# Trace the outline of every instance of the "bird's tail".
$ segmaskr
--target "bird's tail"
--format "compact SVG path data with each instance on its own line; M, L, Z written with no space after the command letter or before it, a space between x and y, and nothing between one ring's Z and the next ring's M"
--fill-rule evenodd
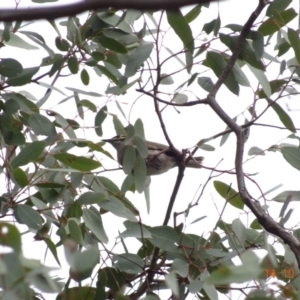
M191 157L187 164L186 163L186 167L195 168L201 168L202 161L204 160L204 157L200 156L198 157Z

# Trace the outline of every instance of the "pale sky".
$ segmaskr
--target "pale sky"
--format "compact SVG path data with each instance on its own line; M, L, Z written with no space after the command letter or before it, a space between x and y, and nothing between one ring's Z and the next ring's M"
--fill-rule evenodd
M180 115L171 106L164 110L163 116L169 135L177 148L182 149L191 147L203 138L207 138L224 130L226 126L207 106L203 105L191 108L187 107L180 109ZM266 197L270 199L282 191L299 189L299 171L287 164L279 152L267 152L265 156L257 157L244 165L245 173L259 173L254 178L264 192L279 184L285 185ZM155 226L162 224L171 193L176 179L177 170L173 169L167 173L159 176L153 176L151 186L151 213L147 215L144 196L137 193L126 195L139 210L144 223ZM147 139L162 143L166 143L154 110L152 100L145 96L133 104L139 95L133 87L126 95L117 97L126 115L133 124L138 117L143 120ZM201 216L208 217L196 224L187 226L186 233L195 233L207 237L218 219L225 201L215 191L212 184L213 179L208 186L205 193L197 207L191 210L187 221L187 225ZM199 186L205 183L211 171L206 170L186 169L185 174L173 211L179 212L185 210L193 198ZM217 168L222 170L229 169L234 166L235 139L232 133L224 147L219 148L220 138L208 143L216 147L216 151L210 152L199 150L196 154L205 156L204 166L214 167L220 160L225 159ZM290 132L286 130L278 130L265 127L252 126L249 139L245 147L245 160L249 158L247 154L251 147L256 146L262 149L266 149L275 144L279 144ZM256 5L258 1L250 1L230 0L220 4L222 26L232 23L244 24ZM217 100L231 117L241 113L253 100L253 91L249 88L242 88L239 97L234 96L224 86L217 96ZM86 87L82 85L79 75L66 77L58 81L55 86L63 90L66 94L72 95L65 87L74 87L104 94L108 83L95 74L91 69L87 69L91 78L90 85ZM40 60L48 54L43 49L32 51L28 51L8 46L1 49L1 58L11 57L20 60L24 67L40 65ZM67 118L74 118L77 113L73 110L74 100L59 106L55 105L65 97L55 91L43 108L56 110L61 113ZM43 260L45 253L45 248L43 242L34 242L30 234L24 240L24 248L25 256ZM118 232L124 230L122 223L124 219L115 218L112 224L112 214L103 214L103 222L111 241L109 245L113 244ZM49 23L40 21L29 26L23 30L37 31L43 35L48 45L53 46L56 33ZM239 210L227 207L223 217L224 221L231 222L234 218L239 218L248 225L253 221L253 215L242 214ZM192 23L192 28L196 32L206 23L217 16L217 7L214 3L214 9L210 10L204 9L201 15L201 24ZM39 100L47 90L34 84L19 88L10 88L11 91L28 90ZM169 46L174 51L182 49L182 44L171 31L165 37L164 44ZM258 121L262 123L269 123L281 126L278 116L270 109L267 114ZM195 83L186 93L190 100L195 100L191 91L201 98L206 97L206 92ZM101 173L101 175L109 177L120 186L124 178L123 171ZM95 135L93 129L88 129L81 132L77 130L78 137L87 138L97 142L101 139ZM214 179L230 184L236 190L236 181L234 176L225 174ZM104 138L109 138L115 134L111 120L104 124ZM87 99L94 102L99 108L104 104L107 98L90 98L82 95L80 99ZM274 219L278 219L280 204L269 202L272 207L270 212ZM113 101L108 106L109 112L114 113L127 125ZM174 76L177 81L175 85L165 86L166 91L171 92L179 85L182 76L187 74L182 72L179 76ZM246 180L247 185L252 196L259 197L260 193L256 186ZM87 113L84 122L84 126L94 126L94 115ZM118 165L113 161L99 156L106 168L113 168ZM296 127L300 127L299 111L290 113ZM266 74L271 81L278 75L279 66L274 64L274 72ZM256 89L257 81L250 72L245 69L253 88ZM173 68L178 69L180 65L175 65L173 60L164 71L171 73ZM294 226L298 222L297 212L291 218L287 225ZM58 266L52 259L52 255L48 252L46 265ZM285 102L290 101L294 108L298 108L296 102L286 99L279 102L282 107L286 108ZM134 251L137 245L132 238L128 249ZM20 6L34 5L30 1L22 0ZM15 0L6 0L5 5L14 6ZM115 150L108 145L104 147L115 156ZM43 78L42 82L50 84L53 78ZM298 203L292 202L289 207L299 208ZM293 5L298 12L298 2L294 0ZM177 221L177 224L184 221L182 214ZM204 73L203 76L211 76L215 82L216 77ZM282 142L294 143L291 139ZM65 266L65 277L69 271ZM66 0L59 3L66 3L73 2ZM57 240L53 232L52 239ZM242 125L242 117L238 120ZM173 220L168 224L172 226ZM0 4L1 9L5 4ZM248 119L250 114L245 114ZM295 23L291 23L293 28ZM63 29L59 26L62 33Z

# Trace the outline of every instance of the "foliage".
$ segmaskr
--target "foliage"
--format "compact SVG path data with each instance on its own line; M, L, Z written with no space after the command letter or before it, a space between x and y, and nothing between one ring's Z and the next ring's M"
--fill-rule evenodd
M300 192L296 190L281 191L270 203L282 203L278 221L268 219L268 206L259 206L259 202L279 187L263 192L254 175L241 172L239 167L242 163L244 146L250 128L263 125L276 130L286 130L289 143L278 144L264 150L254 144L248 151L249 159L262 159L277 151L291 168L300 169L300 154L298 130L290 112L284 108L284 99L298 94L300 57L300 44L298 30L293 22L298 15L293 6L295 1L275 0L263 10L265 4L257 0L260 16L256 24L255 18L244 24L223 24L220 15L199 27L202 15L210 11L210 4L200 4L176 11L148 11L104 9L81 16L49 21L47 26L57 33L54 43L38 30L38 23L31 24L32 31L27 29L29 23L18 21L1 23L1 46L8 49L19 48L25 57L1 57L0 66L1 85L0 90L1 169L3 190L0 200L1 205L0 244L11 250L0 253L1 299L43 299L43 293L56 293L56 299L138 299L168 299L173 293L174 299L186 299L190 293L197 299L219 299L220 293L229 294L236 283L246 283L241 289L248 299L299 298L299 272L299 228L293 225L289 232L281 230L293 213L292 209L287 210L292 200L298 201ZM205 105L227 124L213 136L202 138L195 148L213 152L217 149L209 143L220 140L219 150L223 148L234 131L240 148L230 150L236 153L235 170L212 170L196 200L185 200L189 203L183 212L175 214L174 225L168 224L173 205L183 178L184 165L180 168L164 223L159 225L146 224L131 198L134 191L145 194L149 212L155 216L149 193L145 162L147 156L143 117L124 125L129 118L124 111L123 100L135 89L141 95L151 97L165 138L173 146L165 126L164 111L159 105L185 110ZM204 237L203 232L189 233L183 223L176 224L176 217L183 214L188 218L208 189L224 199L224 206L215 225L209 229L209 236ZM128 142L123 165L125 173L121 185L109 178L107 169L103 167L103 160L115 158L115 152L110 153L101 137L113 127L117 135L124 135ZM44 245L59 267L64 259L60 251L63 247L69 268L69 279L50 276L51 269L36 260L26 258L23 253L22 234ZM238 96L244 88L252 95L252 103L244 102L244 109L235 116L225 114L216 104L215 97L221 85L227 95ZM117 237L108 236L107 231L111 225L102 220L107 215L125 219ZM65 86L66 75L71 81L80 78L82 86L90 86L95 77L102 90L106 83L105 94L76 85ZM47 52L39 64L26 66L25 53L38 50ZM226 222L222 214L230 207L234 212L247 213L251 223L246 225L238 217ZM254 183L261 193L261 197L248 197L242 184L245 179ZM261 124L257 121L271 112L278 116L276 124ZM94 139L89 139L83 134L87 118L93 122ZM177 51L163 41L168 33L174 35ZM276 276L282 281L276 283L277 294L267 282L267 278ZM259 289L245 290L248 281L254 281ZM265 249L267 254L261 259L255 254L257 249ZM237 183L227 180L226 174L236 175ZM72 118L65 117L75 107L77 117ZM277 253L277 245L284 245L284 255ZM132 251L131 242L134 238L140 244ZM113 243L122 245L123 250L114 250ZM37 86L45 91L42 96L38 96ZM193 223L201 222L205 216L199 216ZM206 127L213 127L213 123L206 120ZM270 233L279 238L270 240ZM223 175L224 180L212 178ZM21 234L24 227L29 230ZM205 93L207 97L198 96Z

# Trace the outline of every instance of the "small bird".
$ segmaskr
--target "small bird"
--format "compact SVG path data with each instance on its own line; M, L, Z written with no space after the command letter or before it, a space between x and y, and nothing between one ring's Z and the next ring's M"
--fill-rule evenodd
M146 145L148 149L148 155L146 159L145 158L147 169L147 176L159 175L168 171L172 168L178 166L178 155L166 145L158 143L145 140ZM125 143L126 137L116 136L110 139L105 139L101 140L111 144L117 151L117 159L120 165L124 164L123 163L123 159L128 142ZM195 168L201 168L201 164L204 158L205 157L199 156L201 157L193 157L187 162L186 167ZM131 144L134 145L134 142L132 138Z

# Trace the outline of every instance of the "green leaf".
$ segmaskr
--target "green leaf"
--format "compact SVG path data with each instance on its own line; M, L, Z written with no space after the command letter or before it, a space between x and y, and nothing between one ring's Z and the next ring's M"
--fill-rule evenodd
M78 244L81 245L83 244L83 239L80 227L79 226L75 221L74 219L68 219L68 226L71 238Z
M102 75L102 73L110 79L117 85L118 85L118 80L116 76L112 73L105 67L100 65L96 65L95 68L99 70L101 73ZM133 76L135 73L134 71L134 73Z
M245 41L241 52L239 56L239 58L245 61L253 67L264 71L265 69L263 62L256 56L260 56L256 53L257 51L255 47L255 51L248 41ZM238 37L236 36L232 36L220 33L220 39L222 43L223 43L233 52L236 47L238 41ZM256 35L258 39L261 38L255 43L263 43L263 38L261 35L257 34Z
M187 22L185 18L182 14L180 10L176 10L178 11L166 11L168 22L182 42L183 42L185 48L187 48L192 54L194 51L194 41L191 29Z
M112 257L112 262L114 267L123 272L130 274L138 274L142 272L143 270L144 265L143 261L138 255L130 253L123 253L121 254L117 254Z
M83 212L83 218L86 225L95 235L101 242L106 243L108 242L108 238L106 234L103 226L102 221L100 214L97 214L94 210L88 209L84 209Z
M123 169L125 173L126 174L130 174L132 171L135 164L136 158L136 151L134 146L130 145L128 145L125 150L125 151L123 159Z
M79 282L90 277L92 274L93 270L95 267L99 262L99 251L97 247L93 246L82 252L77 252L73 254L70 271L70 277L76 281Z
M180 241L180 239L178 234L175 229L168 226L158 226L156 227L150 228L148 229L152 235L152 239L149 240L153 245L165 251L176 253L180 252L177 245Z
M88 96L97 97L102 97L102 95L98 93L92 92L90 92L82 90L75 88L67 87L65 88L79 94L83 94Z
M46 117L42 115L37 113L32 113L34 114L31 114L28 121L28 125L30 126L36 135L44 135L48 136L49 135L55 130L54 127L53 123Z
M148 154L148 149L146 143L144 139L138 136L135 136L134 139L134 144L135 144L140 156L143 158L147 158Z
M268 97L272 96L271 95L271 87L269 82L264 72L263 71L256 68L248 64L248 66L251 71L256 77L258 81L261 85L263 89L263 90L267 96Z
M14 168L28 164L31 160L36 160L40 155L43 151L45 147L45 143L42 141L36 141L34 142L29 144L24 147L16 157L12 160L11 164L13 168Z
M7 100L4 104L4 110L6 114L14 114L20 109L20 105L19 104L16 100L12 99Z
M19 223L27 225L30 228L37 230L42 226L42 219L40 215L31 207L27 205L19 204L14 209L14 215L17 220Z
M281 28L286 25L297 16L297 14L293 8L288 9L282 12L281 13L276 10L272 11L274 15L265 21L259 26L258 31L264 36L270 35L276 32Z
M90 79L89 75L86 69L82 69L81 73L80 77L81 75L81 80L84 85L88 85L90 80Z
M88 158L81 156L76 156L72 154L66 153L58 153L54 155L53 156L67 166L83 172L88 172L101 166L101 163L90 158Z
M162 76L161 77L160 84L165 85L170 85L174 83L174 81L172 77L169 75L164 73L160 75Z
M255 55L257 60L260 60L262 57L264 53L264 39L261 33L259 32L253 32L251 38L252 36L253 43L252 45L255 50Z
M283 156L288 163L295 168L300 171L300 148L296 147L283 147L280 149Z
M240 209L243 209L244 205L244 204L240 196L236 191L226 184L220 181L214 181L214 186L216 190L220 195L222 197L227 201L233 206Z
M17 60L9 58L7 59L1 59L0 64L0 75L1 75L5 77L14 77L18 76L22 73L23 69L22 65L17 61Z
M250 156L255 155L260 155L264 156L265 155L264 150L263 150L258 147L254 146L255 147L251 147L248 152L249 157Z
M100 36L98 40L99 40L100 44L104 47L116 52L120 53L125 54L128 52L126 48L126 47L116 40L105 36Z
M81 205L85 205L98 204L107 198L106 194L98 192L87 192L83 194L77 199L77 202Z
M208 144L204 144L204 143L200 145L199 144L199 148L206 151L213 151L216 149L214 147Z
M122 195L126 195L124 194L128 191L132 191L133 192L135 191L134 182L134 178L132 174L128 174L124 180L121 187L121 191Z
M6 82L8 85L13 86L22 86L31 82L32 77L39 71L39 67L33 67L31 68L24 68L20 75L15 77L8 78Z
M220 19L218 18L216 19L215 19L208 23L204 24L203 29L204 32L206 32L206 34L210 34L213 30L215 35L216 30L220 25Z
M130 55L125 68L125 75L126 77L130 77L136 74L137 71L144 62L149 58L153 48L153 44L152 43L150 44L145 44L141 45L135 49L135 51L131 54Z
M113 116L113 122L115 130L117 134L118 135L123 136L127 136L127 134L124 128L124 127L121 122L117 117L118 116Z
M77 74L79 70L79 66L78 61L76 56L70 56L67 61L68 67L71 73L73 74Z
M106 118L107 116L107 107L105 106L101 108L97 114L96 114L94 123L95 129L95 131L98 136L102 136L103 135L102 124Z
M267 16L271 17L275 10L276 11L281 12L285 10L290 4L293 1L291 0L284 0L286 1L278 0L273 0L268 7L266 13Z
M92 102L88 100L84 99L86 100L81 100L79 104L79 105L89 108L92 112L96 112L97 110L97 109L96 105Z
M277 80L273 80L269 82L269 83L271 90L270 94L272 95L273 94L281 91L283 87L283 86L287 84L287 81L283 79L279 79ZM268 98L268 97L264 91L263 89L260 89L258 93L259 98Z
M64 57L58 57L58 59L56 59L53 63L49 73L49 77L52 77L55 73L61 69L64 63Z
M63 51L68 51L70 46L67 40L63 39L58 36L55 39L55 44L58 49L58 50Z
M93 51L91 54L92 58L96 60L97 61L101 61L105 59L105 55L101 52L97 51Z
M135 136L138 136L144 140L145 140L145 136L143 123L141 119L139 117L134 124Z
M123 237L129 237L142 238L146 239L148 238L152 238L152 236L149 230L141 225L142 224L135 223L137 224L133 224L130 228L127 229L118 236Z
M277 202L281 202L283 203L289 198L291 198L290 201L300 201L300 191L286 191L279 193L277 196L272 199L273 200Z
M190 23L198 17L201 12L201 4L199 4L197 5L190 10L184 17L187 23Z
M145 188L146 177L147 171L146 166L145 159L138 155L135 162L134 169L134 176L135 184L136 188L139 193L143 192Z
M278 103L273 101L269 99L267 99L267 101L271 106L278 116L284 126L289 130L294 133L296 133L296 129L291 118L288 113L287 113L282 109Z
M21 236L17 228L13 225L5 222L1 222L0 225L0 233L1 231L0 240L0 245L10 247L17 253L21 253L22 249L21 244Z
M21 168L16 168L15 170L14 168L13 175L14 177L19 186L23 188L23 187L27 186L29 182L26 174Z
M176 93L172 100L176 103L179 104L183 104L187 102L188 102L188 96L184 94L178 93Z
M228 266L223 266L214 271L209 278L207 278L206 282L216 285L225 285L233 283L240 283L247 282L253 280L258 279L263 270L259 263L259 259L252 251L248 250L248 251L242 253L241 255L242 265L237 266L233 266L227 267Z
M119 217L124 218L133 222L136 222L137 220L135 216L121 201L114 197L109 197L109 200L106 200L98 203L98 204L101 208L110 212Z
M206 77L198 77L197 81L201 88L202 87L205 91L209 92L211 91L214 85L211 79L212 78Z
M72 120L67 119L67 120L62 116L57 113L55 115L55 122L56 120L55 126L60 126L70 139L75 139L77 138L73 128L77 129L79 126L80 125L76 122Z
M57 262L60 267L61 265L57 254L57 250L55 245L52 240L47 237L44 238L44 242L45 242L47 246L50 250L53 256Z
M221 75L227 64L225 60L221 54L214 52L209 51L207 54L206 58L203 62L203 66L204 65L212 69L216 76L218 77ZM233 74L234 73L230 73L224 83L225 83L226 86L233 94L238 95L239 93L239 86Z
M298 66L300 66L300 46L299 33L294 30L290 28L288 28L288 35L289 41L294 51L296 59L298 63Z
M39 48L30 44L21 38L16 34L14 32L10 31L10 37L8 41L5 41L5 45L12 46L12 47L16 47L28 50L35 50L39 49ZM3 33L3 30L0 29L0 35L4 34Z

